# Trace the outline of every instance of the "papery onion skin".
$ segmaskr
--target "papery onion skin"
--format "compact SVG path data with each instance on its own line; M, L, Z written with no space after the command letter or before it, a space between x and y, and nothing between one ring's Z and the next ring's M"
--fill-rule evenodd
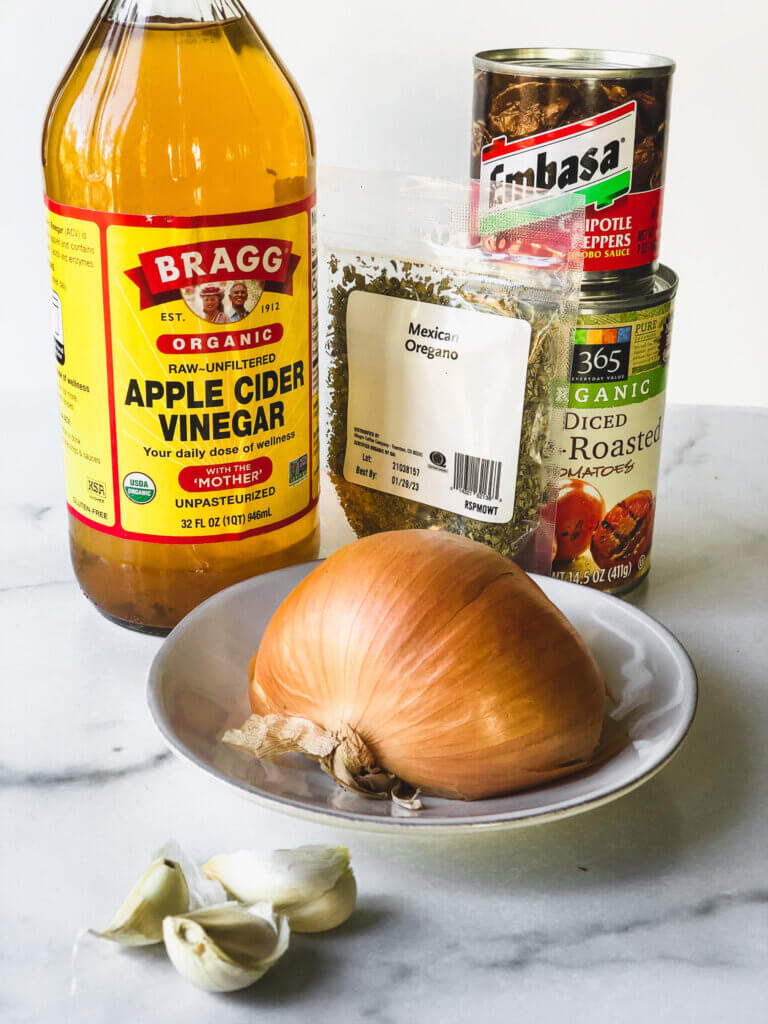
M426 793L469 800L491 797L545 783L585 767L599 741L604 712L605 685L594 660L574 628L523 571L490 547L441 531L417 530L383 533L360 539L334 553L295 588L275 613L251 662L249 690L253 713L300 716L343 738L352 729L367 744L378 765Z

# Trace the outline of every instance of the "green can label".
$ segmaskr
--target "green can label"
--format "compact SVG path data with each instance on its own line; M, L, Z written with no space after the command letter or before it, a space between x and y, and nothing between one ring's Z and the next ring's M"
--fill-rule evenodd
M636 312L579 314L574 336L573 355L566 409L558 439L561 462L561 479L558 493L554 577L607 590L623 590L643 577L649 569L658 479L672 313L670 301Z

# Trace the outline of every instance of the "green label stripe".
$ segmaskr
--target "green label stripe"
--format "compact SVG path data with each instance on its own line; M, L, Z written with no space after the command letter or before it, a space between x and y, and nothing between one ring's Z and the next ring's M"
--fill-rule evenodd
M482 237L521 227L577 210L583 206L585 201L580 193L574 192L569 194L560 194L515 206L508 204L501 204L498 210L492 210L480 219L479 230Z
M557 193L547 198L512 206L503 203L498 210L492 210L480 219L479 228L481 237L517 228L566 213L578 208L581 204L579 197L583 197L584 204L593 204L599 209L610 205L621 196L629 191L631 183L631 171L628 170L609 179L567 192Z
M666 384L666 367L660 366L647 373L633 375L624 381L599 384L571 384L570 389L569 408L608 408L642 403L662 393Z
M622 195L629 191L631 180L631 171L628 170L609 179L589 185L583 189L577 190L584 196L586 204L593 204L599 209L609 205Z

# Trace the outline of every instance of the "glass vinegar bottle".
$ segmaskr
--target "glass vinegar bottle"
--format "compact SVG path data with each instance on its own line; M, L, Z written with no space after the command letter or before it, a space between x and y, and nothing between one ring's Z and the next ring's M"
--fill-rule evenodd
M126 626L163 634L206 597L244 578L317 556L318 464L314 226L315 148L310 116L296 87L239 0L110 0L100 12L53 97L43 133L43 160L50 229L55 333L65 449L72 562L81 587L102 613Z

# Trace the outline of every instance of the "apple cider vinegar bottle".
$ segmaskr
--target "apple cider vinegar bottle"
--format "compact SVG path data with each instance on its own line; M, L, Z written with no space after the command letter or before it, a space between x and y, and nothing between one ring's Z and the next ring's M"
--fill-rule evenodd
M239 0L109 0L102 9L53 98L44 130L43 155L49 227L54 333L65 457L72 561L80 585L101 612L127 627L164 634L198 603L222 588L256 574L315 557L318 546L318 444L315 216L315 146L310 116L296 87Z

